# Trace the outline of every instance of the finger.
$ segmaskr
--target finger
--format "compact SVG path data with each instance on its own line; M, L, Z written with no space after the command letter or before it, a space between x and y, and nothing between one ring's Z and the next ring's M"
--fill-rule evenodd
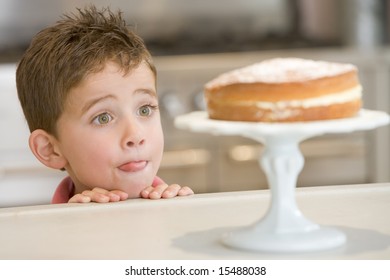
M148 199L150 194L150 193L154 191L154 187L150 186L148 187L147 187L143 190L142 190L140 194L142 198Z
M104 196L106 196L110 199L109 200L108 202L115 202L127 199L128 198L128 194L122 191L118 190L107 190L102 188L96 187L91 191L97 194L94 197L100 201L95 201L98 202L106 202ZM103 196L97 195L99 194L103 195ZM101 201L99 200L104 199Z
M75 195L69 199L68 203L86 203L91 202L91 198L88 196L86 196L82 194L77 194Z
M183 187L179 190L177 195L180 196L184 196L193 195L194 193L192 189L187 186L185 186Z
M94 190L87 190L82 192L82 195L90 197L90 198L92 202L105 203L110 201L110 197L108 192L104 193L96 192L95 188Z
M106 195L108 195L110 191L109 190L98 187L93 188L92 190L88 190L93 192L95 193L98 193Z
M149 197L151 199L159 199L161 198L163 193L168 187L168 185L166 184L161 184L157 186L150 192Z
M177 196L180 189L181 189L180 185L176 184L171 184L173 185L169 185L163 192L161 196L163 198L171 198Z
M126 200L129 196L128 193L127 193L123 191L117 190L112 190L114 191L109 192L118 196L120 201Z

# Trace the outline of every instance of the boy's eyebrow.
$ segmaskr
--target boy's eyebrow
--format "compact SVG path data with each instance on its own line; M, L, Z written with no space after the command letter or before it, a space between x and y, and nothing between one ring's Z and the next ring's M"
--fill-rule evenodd
M110 94L94 99L90 100L82 107L82 112L86 112L92 107L103 100L108 99L114 99L116 98L114 95ZM138 89L134 92L137 93L146 94L151 96L157 98L157 94L154 89L142 88L142 89Z
M115 99L115 96L110 94L101 97L90 100L82 107L82 112L86 112L92 107L96 104L102 101L102 100L109 99Z
M156 94L155 90L147 88L142 88L137 90L136 89L136 93L142 93L150 95L153 97L157 97L157 92Z

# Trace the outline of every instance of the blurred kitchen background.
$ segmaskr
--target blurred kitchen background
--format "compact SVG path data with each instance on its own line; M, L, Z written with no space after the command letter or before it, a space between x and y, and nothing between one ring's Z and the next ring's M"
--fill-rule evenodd
M113 0L109 1L55 0L0 0L0 131L0 207L48 203L53 191L65 173L44 168L32 155L28 147L28 131L17 98L15 86L15 66L34 34L43 28L53 23L63 14L92 3L99 7L109 6L123 11L126 19L145 40L154 57L158 72L158 88L162 118L166 141L164 158L159 175L167 181L192 186L196 193L262 189L267 188L266 179L257 162L262 148L260 144L244 138L215 136L179 131L172 124L176 116L196 110L204 110L203 85L220 73L273 57L299 57L352 63L358 66L360 79L364 89L364 108L390 112L390 51L389 47L390 29L390 2L383 0L211 0ZM301 148L305 158L305 165L298 181L298 187L381 182L390 181L389 165L390 161L389 128L385 127L368 132L360 132L343 135L327 135L302 142Z

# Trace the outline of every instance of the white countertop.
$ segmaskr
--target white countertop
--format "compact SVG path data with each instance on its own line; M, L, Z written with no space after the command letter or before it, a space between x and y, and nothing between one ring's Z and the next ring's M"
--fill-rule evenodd
M300 254L271 254L233 250L223 245L219 240L222 234L233 229L257 222L265 213L269 204L270 194L268 190L204 194L157 201L138 199L109 204L73 204L51 205L5 208L0 209L0 259L390 259L390 183L361 185L303 188L297 189L296 194L298 204L304 215L317 224L334 226L347 234L347 244L336 249L320 252Z

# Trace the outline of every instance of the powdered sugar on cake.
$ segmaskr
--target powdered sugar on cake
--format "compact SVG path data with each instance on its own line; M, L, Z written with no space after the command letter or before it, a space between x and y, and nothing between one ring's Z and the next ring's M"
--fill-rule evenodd
M352 71L357 71L357 67L351 64L332 63L332 62L308 60L299 58L275 58L258 63L242 68L225 73L219 76L206 84L206 88L209 89L232 84L243 83L270 83L274 84L278 83L301 82L327 77L331 77Z

